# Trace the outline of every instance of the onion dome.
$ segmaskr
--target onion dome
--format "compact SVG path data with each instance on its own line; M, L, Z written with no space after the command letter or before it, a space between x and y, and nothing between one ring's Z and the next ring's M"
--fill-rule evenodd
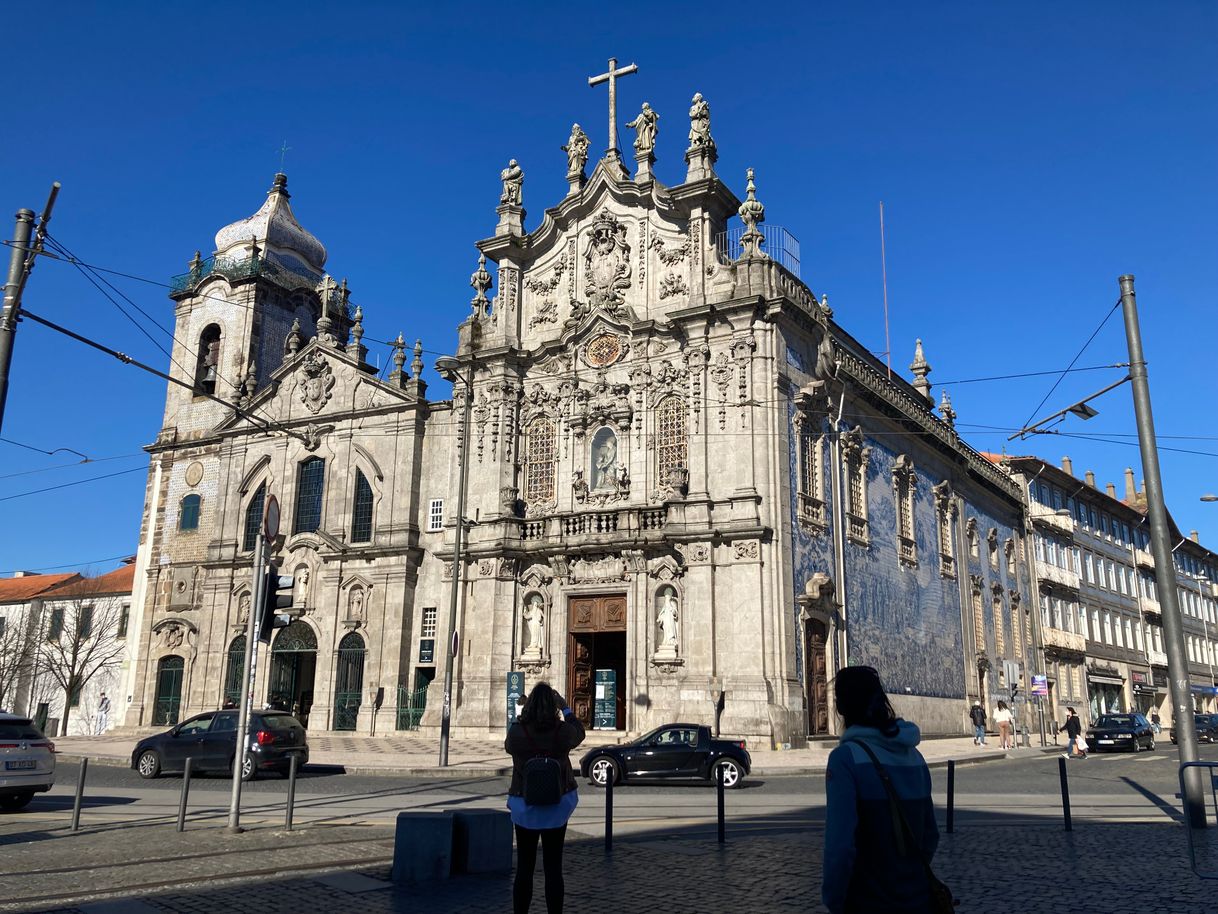
M323 272L328 253L322 243L298 223L290 206L286 174L278 173L263 205L255 214L222 228L215 237L216 253L221 256L234 247L248 248L251 237L262 245L267 254L278 255L277 259L292 257L298 259L311 270L319 274Z

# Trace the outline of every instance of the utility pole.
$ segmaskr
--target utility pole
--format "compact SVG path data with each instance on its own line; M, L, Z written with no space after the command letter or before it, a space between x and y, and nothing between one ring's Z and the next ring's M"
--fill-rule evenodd
M250 720L256 670L257 640L265 599L265 535L261 531L257 533L252 571L254 594L247 626L246 641L246 672L239 711L232 776L232 783L228 831L232 833L241 833L240 818L240 804L242 779L248 744L248 725Z
M1177 589L1177 581L1170 543L1150 398L1147 370L1143 351L1132 274L1119 277L1120 292L1128 346L1134 407L1146 488L1147 512L1149 517L1169 671L1169 686L1181 763L1196 762L1199 758L1188 672L1186 647ZM1204 828L1206 824L1205 802L1200 769L1192 767L1185 772L1183 802L1186 822L1193 828Z
M20 209L17 213L7 280L4 288L3 309L0 313L0 429L2 429L13 350L22 294L30 273L34 267L36 256L42 249L46 233L46 229L60 186L59 182L54 182L40 220L34 245L29 246L34 223L34 213L28 209Z

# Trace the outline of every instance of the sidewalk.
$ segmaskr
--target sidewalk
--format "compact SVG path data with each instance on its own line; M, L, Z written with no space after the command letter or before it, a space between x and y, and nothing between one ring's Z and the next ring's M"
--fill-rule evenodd
M449 747L449 768L439 768L437 739L405 732L387 736L368 737L327 734L309 736L310 765L340 766L349 774L415 777L491 777L511 774L511 762L499 740L452 739ZM837 742L819 742L806 749L783 750L749 747L755 776L823 774L829 754ZM945 765L948 760L966 763L1040 754L1051 749L1030 748L1005 751L998 748L996 738L985 747L974 746L971 737L927 739L919 747L930 766ZM56 738L57 752L65 762L87 757L90 762L124 767L129 765L136 738L82 737Z

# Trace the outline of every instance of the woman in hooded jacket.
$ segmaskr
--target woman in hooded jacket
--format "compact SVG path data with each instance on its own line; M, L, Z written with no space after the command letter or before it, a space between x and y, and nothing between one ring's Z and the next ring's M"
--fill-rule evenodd
M826 775L827 811L823 868L822 899L831 914L859 914L882 911L888 914L926 914L932 910L927 866L938 845L939 835L933 807L929 770L917 747L921 735L916 724L897 718L875 670L868 667L847 667L837 674L835 684L836 708L846 724L839 745L830 753ZM889 796L868 749L873 753L887 771L912 835L914 847L896 832Z

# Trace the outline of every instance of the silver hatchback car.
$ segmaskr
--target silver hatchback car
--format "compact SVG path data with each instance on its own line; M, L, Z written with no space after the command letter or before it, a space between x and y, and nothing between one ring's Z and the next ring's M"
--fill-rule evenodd
M22 809L30 802L36 792L48 792L54 783L55 763L55 747L28 718L0 712L0 811L9 812Z

